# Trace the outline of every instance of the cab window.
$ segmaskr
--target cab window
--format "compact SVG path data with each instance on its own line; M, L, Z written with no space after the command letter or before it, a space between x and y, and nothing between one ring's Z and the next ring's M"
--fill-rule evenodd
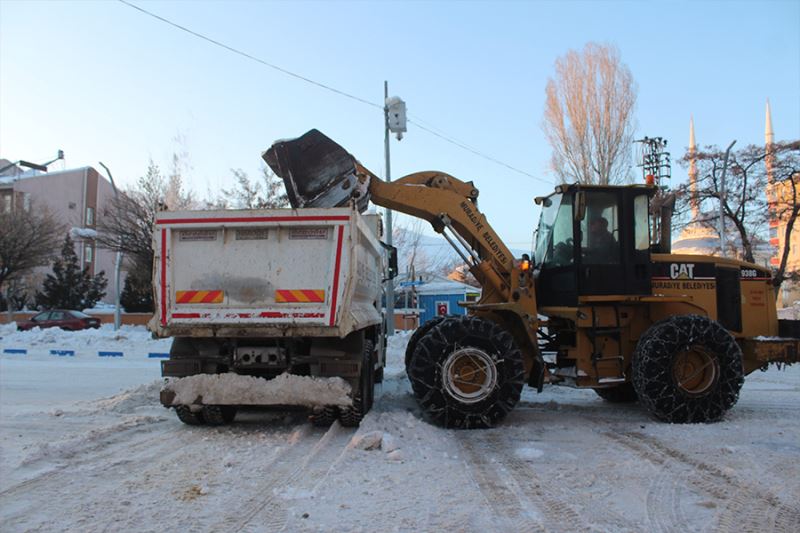
M599 265L620 263L619 228L619 218L618 195L614 193L598 192L593 192L586 195L586 213L581 223L581 251L584 264L592 264Z

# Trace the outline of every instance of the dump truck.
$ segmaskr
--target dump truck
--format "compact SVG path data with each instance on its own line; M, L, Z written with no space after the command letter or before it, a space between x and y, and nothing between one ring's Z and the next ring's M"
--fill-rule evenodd
M478 302L464 303L469 315L434 318L418 328L408 342L405 367L414 394L428 419L447 428L482 428L495 426L517 405L525 383L541 392L545 384L590 388L610 402L640 401L656 419L673 423L711 422L720 419L737 401L745 375L773 364L790 364L798 361L798 321L778 320L771 272L762 266L724 257L672 254L670 246L672 199L656 177L664 164L656 150L648 152L644 162L645 182L626 186L559 185L551 195L534 199L542 208L534 251L516 259L478 207L479 192L475 185L439 171L416 172L390 183L380 179L347 151L316 129L296 139L277 142L263 155L269 165L284 181L293 206L307 208L372 203L427 220L454 248L483 288Z
M180 420L190 425L230 423L240 405L305 405L312 408L312 421L324 424L339 418L344 426L357 425L372 405L375 383L382 380L385 357L384 316L382 310L383 282L396 272L396 251L381 241L382 226L379 214L361 214L355 204L345 207L293 210L279 209L195 211L163 211L157 214L154 235L155 262L154 267L155 315L149 326L157 338L174 338L168 360L162 361L162 375L169 379L161 394L162 405L174 408ZM329 393L342 390L346 385L346 397ZM305 394L297 394L305 386Z

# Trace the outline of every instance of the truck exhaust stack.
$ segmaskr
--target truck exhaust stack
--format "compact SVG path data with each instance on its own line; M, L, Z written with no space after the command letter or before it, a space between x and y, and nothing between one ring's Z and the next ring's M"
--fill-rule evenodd
M370 196L356 174L356 159L342 147L316 129L312 129L297 139L276 141L262 156L268 165L284 182L292 208L328 208L348 205L351 199L355 199L359 212L365 212Z

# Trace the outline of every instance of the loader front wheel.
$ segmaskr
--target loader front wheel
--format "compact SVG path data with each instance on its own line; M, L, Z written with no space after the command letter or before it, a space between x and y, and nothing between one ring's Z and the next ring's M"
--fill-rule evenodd
M436 423L445 427L465 429L494 427L518 404L524 382L524 369L521 354L510 334L497 324L486 319L465 316L448 318L441 321L420 338L407 369L416 398L428 416Z
M447 315L445 316L436 316L427 321L415 329L408 342L405 354L405 366L407 374L410 366L411 358L418 343L421 338L428 333L431 329L439 324L444 320L448 318L452 318L456 315Z
M180 421L185 424L194 426L201 425L205 423L202 410L192 411L189 405L177 405L175 409L176 414Z
M600 398L611 403L631 403L637 401L638 397L631 381L617 386L602 388L595 388L594 390Z
M641 401L655 418L672 423L699 423L719 420L736 402L744 380L741 349L731 334L719 323L706 317L695 315L683 315L668 318L653 325L642 335L635 351L632 368L633 385Z

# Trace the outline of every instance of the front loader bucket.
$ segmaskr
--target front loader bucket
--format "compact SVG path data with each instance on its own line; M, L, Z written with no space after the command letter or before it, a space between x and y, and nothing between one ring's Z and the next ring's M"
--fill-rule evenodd
M297 139L276 141L262 156L272 170L283 179L290 202L293 208L316 207L337 207L347 205L351 198L356 198L359 209L362 213L366 209L369 197L359 185L356 173L355 159L341 146L317 130L313 129Z

